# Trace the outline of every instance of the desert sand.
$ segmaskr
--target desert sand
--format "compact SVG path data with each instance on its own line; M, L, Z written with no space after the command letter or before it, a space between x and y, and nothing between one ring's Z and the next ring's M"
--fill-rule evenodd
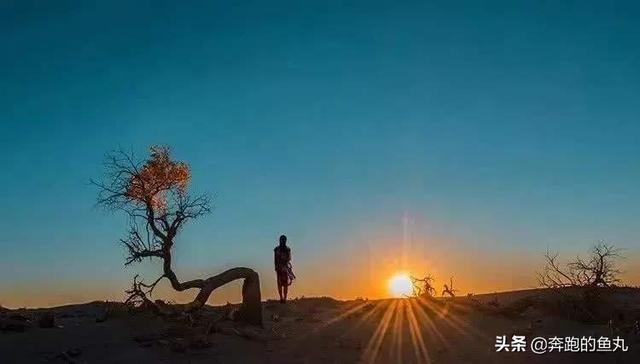
M370 363L638 363L640 359L640 335L636 323L640 316L640 292L636 289L617 289L603 295L603 312L613 318L603 321L603 317L580 318L581 309L572 306L568 311L557 307L558 294L546 289L499 293L447 299L402 299L338 301L330 298L302 298L290 300L286 305L272 300L263 303L264 328L241 325L233 321L234 305L208 307L196 316L160 317L148 312L133 311L119 303L96 302L45 309L3 310L0 338L0 363ZM618 336L623 337L630 350L605 353L576 353L566 352L537 355L530 352L495 352L496 336L515 334L530 337L575 336Z

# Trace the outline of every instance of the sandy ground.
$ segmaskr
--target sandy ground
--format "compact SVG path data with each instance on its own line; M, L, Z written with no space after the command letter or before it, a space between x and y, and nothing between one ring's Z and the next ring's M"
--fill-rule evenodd
M338 301L328 298L312 298L293 300L285 305L270 301L264 303L264 328L245 327L224 318L232 307L212 307L199 316L166 319L143 313L129 313L123 306L98 302L43 310L15 310L3 312L4 328L0 336L0 363L330 363L640 363L640 334L632 330L622 330L607 324L585 324L539 313L534 308L511 316L494 307L507 306L537 292L529 291L430 301L413 299ZM535 355L527 348L525 353L495 352L496 335L536 337L569 336L622 336L630 349L626 352L604 353L574 353L566 352ZM28 320L24 331L15 331L6 324L9 316ZM40 328L37 319L48 312L55 317L54 328ZM625 299L625 304L640 302L640 295L636 293ZM620 318L626 322L637 318Z

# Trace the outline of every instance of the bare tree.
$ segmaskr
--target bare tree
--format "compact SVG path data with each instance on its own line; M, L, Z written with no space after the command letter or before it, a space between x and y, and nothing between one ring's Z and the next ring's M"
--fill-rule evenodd
M453 279L454 278L450 277L450 283L449 285L445 284L443 286L443 290L441 296L443 296L446 294L450 296L451 297L455 297L455 294L458 290L454 288L453 283Z
M427 296L431 296L435 295L435 290L431 284L434 279L429 273L423 278L418 278L410 276L411 283L412 281L413 295L416 297Z
M620 282L619 277L621 272L617 266L617 261L623 257L620 249L603 241L601 241L592 248L588 257L584 259L579 256L574 260L564 264L562 267L558 260L558 253L551 253L547 251L544 257L545 263L541 271L537 273L539 286L550 288L555 288L571 286L584 286L605 287L612 286Z
M126 302L150 307L159 312L177 311L190 312L203 307L214 289L238 279L244 279L242 290L242 303L239 313L239 318L253 324L262 325L261 299L259 277L254 270L242 267L233 268L208 278L185 281L179 280L172 267L172 250L178 234L186 222L199 217L210 212L210 200L207 195L191 196L188 192L190 172L187 163L171 160L169 147L152 146L148 159L141 161L135 159L132 153L120 151L107 154L105 163L106 171L104 180L91 182L99 188L98 204L110 209L125 211L129 217L129 227L127 237L120 240L127 252L125 265L140 262L145 258L162 260L163 273L152 283L148 284L134 277L131 289L127 290L128 297ZM149 298L157 284L163 279L167 279L174 290L181 291L192 289L200 289L194 300L186 304L168 306L159 300L152 302Z

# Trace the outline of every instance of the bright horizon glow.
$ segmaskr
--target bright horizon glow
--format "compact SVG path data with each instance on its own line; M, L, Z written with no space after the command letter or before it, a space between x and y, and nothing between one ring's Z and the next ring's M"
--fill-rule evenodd
M388 285L389 291L393 297L401 297L410 296L413 290L413 286L410 277L405 273L398 273L389 279Z

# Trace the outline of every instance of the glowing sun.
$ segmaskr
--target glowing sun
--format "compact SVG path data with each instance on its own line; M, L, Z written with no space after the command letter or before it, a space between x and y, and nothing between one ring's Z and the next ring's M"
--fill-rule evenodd
M400 297L411 296L413 292L413 286L411 280L407 274L402 273L398 273L389 279L388 285L389 291L394 297Z

